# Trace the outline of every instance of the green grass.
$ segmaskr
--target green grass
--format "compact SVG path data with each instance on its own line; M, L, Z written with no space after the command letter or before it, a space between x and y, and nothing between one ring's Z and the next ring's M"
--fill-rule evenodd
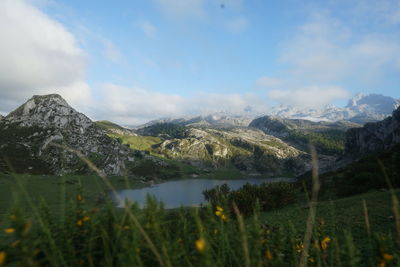
M216 215L210 208L165 210L152 199L142 211L135 207L118 210L106 204L96 205L96 194L108 189L98 177L80 177L24 176L1 176L0 198L2 234L0 236L0 251L5 253L8 263L13 264L26 265L30 262L40 265L61 265L61 266L102 264L108 266L156 266L162 264L166 266L238 266L251 265L294 266L299 262L301 254L297 251L301 244L308 212L304 198L299 198L298 203L275 211L259 213L247 218L242 225L240 216L223 211L228 218L227 222ZM376 266L384 260L383 255L389 255L386 263L399 264L398 247L395 242L396 233L392 219L390 192L371 191L365 194L346 198L322 201L317 205L317 218L313 233L313 242L318 242L318 247L311 246L309 261L310 265L336 266L341 262L344 266L355 265ZM363 199L367 204L372 235L368 237L362 203ZM111 181L116 188L125 187L125 180L116 178ZM10 200L14 194L17 205ZM5 229L14 229L6 234ZM43 197L46 204L40 204ZM324 243L328 236L331 241Z
M98 201L110 190L102 180L96 176L72 176L30 175L8 175L0 174L0 218L2 218L8 209L17 203L24 209L29 210L31 200L36 205L41 202L42 198L46 202L52 211L56 212L62 209L65 201L74 197L81 187L86 195L87 202L92 206L96 206ZM115 189L138 188L145 186L140 181L123 177L114 177L109 180ZM27 195L23 194L25 189ZM27 198L29 195L29 200Z
M104 190L104 185L94 177L69 177L64 181L82 180L81 187L74 183L58 183L63 177L17 177L2 177L1 208L9 212L1 217L0 252L6 255L6 263L11 265L88 266L268 266L296 266L300 260L302 249L303 236L308 213L304 199L298 203L276 211L257 213L243 219L240 215L228 212L229 208L225 207L218 215L210 207L185 209L164 210L161 204L151 199L142 211L136 207L117 209L106 203L96 207L90 197L99 190ZM385 263L387 267L400 265L399 247L396 243L396 232L393 221L388 217L393 215L390 192L371 191L365 194L346 198L320 202L317 207L317 217L312 233L312 242L307 260L309 266L375 266ZM368 237L361 200L367 203L372 235ZM16 206L5 200L2 194L8 191L13 192L20 203ZM45 204L39 202L40 195L46 199ZM123 182L112 181L117 186L122 186ZM26 190L27 195L21 194L21 186ZM223 220L221 212L228 218Z
M124 144L129 144L130 148L143 151L150 151L152 146L153 145L161 143L161 139L157 137L149 136L128 136L113 134L109 134L110 137L116 138L120 138Z

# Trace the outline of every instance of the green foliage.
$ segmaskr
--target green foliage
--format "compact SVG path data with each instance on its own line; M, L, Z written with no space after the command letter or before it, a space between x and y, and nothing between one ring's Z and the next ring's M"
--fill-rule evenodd
M266 213L260 213L256 210L253 216L245 220L243 228L235 214L229 215L224 208L213 209L209 207L190 209L165 210L162 204L149 197L143 210L134 205L117 210L110 201L97 208L92 208L88 203L84 188L80 188L64 204L63 215L54 212L44 201L32 203L28 213L17 206L11 208L2 221L2 230L0 234L0 254L7 256L3 260L6 266L89 266L93 265L124 266L244 266L247 261L252 266L297 266L304 248L303 240L305 217L309 211L291 207ZM307 266L398 266L400 262L399 247L392 229L393 222L385 221L385 227L375 231L368 237L362 223L364 220L362 207L354 204L362 200L353 198L341 202L348 203L348 208L342 204L323 203L314 226L307 261ZM387 215L386 210L390 211L389 194L381 195L364 195L368 202L385 199L382 208L369 204L369 212ZM378 227L376 219L383 216L371 216L372 227ZM336 221L341 219L341 212L346 213L345 224ZM343 226L354 221L355 230ZM347 211L354 212L354 218L349 219Z
M340 154L344 151L345 135L345 131L335 130L329 130L317 132L294 130L289 131L289 135L286 140L294 142L301 145L305 148L307 148L308 143L312 143L316 148L318 153L329 155L335 155Z
M254 212L254 207L259 206L264 211L279 208L288 205L294 201L295 193L295 187L289 183L280 182L276 183L264 183L260 185L256 185L246 184L238 190L232 191L227 184L203 191L204 198L214 206L221 205L226 205L232 209L234 203L236 204L241 213L248 215Z
M320 178L321 182L321 193L329 195L336 194L336 196L350 196L366 192L375 189L389 188L388 181L393 188L400 188L400 144L391 149L377 153L370 154L335 171L322 174ZM311 176L309 173L302 176L300 180L306 182L309 189L311 188Z

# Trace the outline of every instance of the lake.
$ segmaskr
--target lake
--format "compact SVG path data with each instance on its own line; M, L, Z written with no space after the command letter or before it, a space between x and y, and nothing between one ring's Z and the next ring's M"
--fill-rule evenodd
M171 181L154 185L154 186L137 189L128 189L116 191L119 197L124 200L123 203L119 203L118 199L114 194L113 198L116 202L118 207L123 207L126 200L138 203L142 208L146 200L147 194L155 196L159 200L164 202L165 208L177 208L183 206L198 206L206 203L202 191L227 183L231 189L235 190L247 183L252 184L260 184L266 182L278 182L282 181L289 182L293 182L296 180L292 178L247 178L249 179L227 180L199 179L190 179Z

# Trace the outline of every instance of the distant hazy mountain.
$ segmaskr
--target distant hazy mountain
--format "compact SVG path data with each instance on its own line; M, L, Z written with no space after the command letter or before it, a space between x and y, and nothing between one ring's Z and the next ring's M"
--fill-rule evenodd
M378 94L358 94L351 99L350 99L347 105L342 108L330 105L320 108L301 108L284 105L272 108L268 115L286 118L297 119L301 119L315 121L335 121L346 120L358 123L362 123L382 120L383 119L391 115L392 111L396 109L400 104L400 100Z
M247 127L251 121L255 118L256 115L252 115L248 114L244 115L233 115L225 113L220 112L204 116L200 116L181 118L165 118L154 120L142 125L135 127L136 129L143 128L157 124L162 123L169 123L181 125L186 126L199 127L203 126L221 128L236 126L240 126Z
M307 120L316 122L320 122L324 121L329 122L343 121L345 120L360 124L368 122L373 122L381 120L391 115L392 111L396 109L400 104L400 99L395 99L391 97L378 94L358 94L349 100L345 107L338 107L334 105L329 105L319 108L310 108L296 107L288 105L283 105L273 107L264 114L260 114L252 113L250 108L246 113L233 115L225 112L220 112L204 116L199 116L176 118L163 118L151 121L145 124L135 127L130 127L138 129L161 123L170 123L187 126L201 127L201 126L217 128L236 127L234 126L246 127L256 118L265 115L282 118Z

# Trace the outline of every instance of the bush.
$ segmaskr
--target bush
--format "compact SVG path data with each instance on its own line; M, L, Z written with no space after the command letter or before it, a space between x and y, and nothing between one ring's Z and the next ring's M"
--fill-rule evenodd
M214 206L220 205L223 206L227 205L232 210L234 202L242 214L248 215L253 213L255 207L260 207L261 210L265 211L285 206L294 201L294 195L295 189L293 185L285 182L280 182L276 183L265 183L258 185L245 184L245 185L236 191L232 191L227 184L225 184L203 192L204 198Z

